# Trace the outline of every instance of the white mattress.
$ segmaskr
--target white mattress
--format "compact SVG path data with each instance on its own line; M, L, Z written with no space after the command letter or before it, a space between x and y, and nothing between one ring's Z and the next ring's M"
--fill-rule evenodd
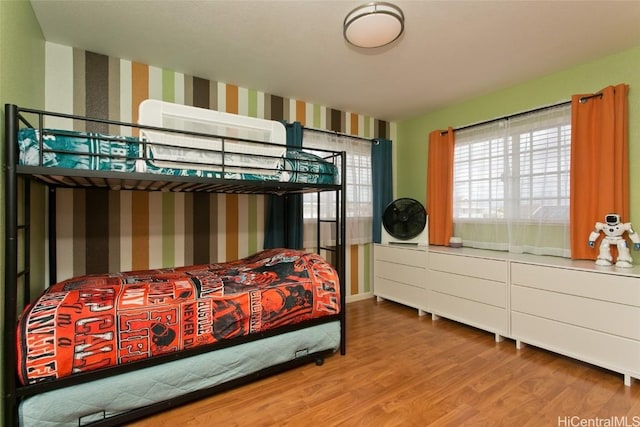
M208 353L94 381L44 393L28 398L19 405L20 426L80 426L113 415L166 400L194 391L217 385L308 354L329 350L336 350L340 342L340 323L335 321Z

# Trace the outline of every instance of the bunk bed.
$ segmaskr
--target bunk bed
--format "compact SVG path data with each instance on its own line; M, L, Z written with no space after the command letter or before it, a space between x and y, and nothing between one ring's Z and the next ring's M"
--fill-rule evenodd
M312 361L322 365L325 356L338 350L345 355L345 178L345 152L291 149L282 123L149 100L141 103L139 124L119 122L5 105L5 254L3 399L6 425L118 425ZM236 261L128 272L106 272L57 281L55 236L56 188L98 188L120 190L260 194L287 197L292 194L315 193L334 192L337 202L334 216L317 220L332 223L338 236L335 246L322 247L319 235L315 253L289 249L269 249ZM31 298L30 221L30 182L34 180L48 186L49 286L38 298ZM202 313L203 321L196 338L193 319ZM332 266L318 254L331 250ZM70 359L55 359L53 355L69 354ZM185 321L175 326L178 317Z

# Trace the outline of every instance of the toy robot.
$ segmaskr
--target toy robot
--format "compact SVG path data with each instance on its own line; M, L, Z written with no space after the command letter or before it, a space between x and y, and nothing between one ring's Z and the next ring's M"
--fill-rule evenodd
M633 229L631 223L621 223L619 214L606 214L604 223L596 222L594 230L589 234L589 246L593 248L596 240L602 231L605 235L600 244L599 250L599 254L596 261L596 265L609 266L613 265L613 259L610 250L610 245L616 245L618 249L618 257L615 265L618 267L632 267L632 258L626 241L623 235L626 231L629 238L633 241L635 250L640 250L640 237Z

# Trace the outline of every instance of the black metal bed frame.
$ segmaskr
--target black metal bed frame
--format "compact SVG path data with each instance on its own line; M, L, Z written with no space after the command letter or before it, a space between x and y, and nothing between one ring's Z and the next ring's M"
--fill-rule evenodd
M3 367L2 402L4 406L4 426L19 425L18 408L20 401L29 396L126 372L249 342L323 323L340 320L340 354L346 354L345 326L346 280L345 276L346 212L346 153L326 150L326 158L340 165L340 184L309 184L272 181L251 181L163 175L151 173L123 172L54 168L42 166L27 166L18 164L18 132L21 125L40 129L40 161L42 162L42 134L45 116L49 116L83 121L89 123L123 126L135 129L146 129L202 137L231 138L134 124L24 108L11 104L5 104L5 159L3 167L5 178L5 261L4 308ZM56 280L55 219L55 188L104 188L118 190L227 193L281 195L317 193L319 206L321 192L334 191L336 196L335 220L321 219L318 211L318 222L335 222L337 237L335 247L322 247L318 233L317 250L335 251L335 267L340 278L341 304L340 314L239 338L202 347L56 380L24 386L19 385L16 374L17 359L16 350L16 322L21 309L31 300L30 291L30 184L32 178L49 187L49 274L51 284ZM210 395L310 362L322 363L328 351L308 355L280 364L268 367L253 374L104 419L90 425L110 425L123 423L155 413ZM22 218L19 218L19 182L22 182ZM36 115L38 123L32 127L25 115ZM266 143L239 139L244 142L262 144ZM22 241L22 255L18 253Z

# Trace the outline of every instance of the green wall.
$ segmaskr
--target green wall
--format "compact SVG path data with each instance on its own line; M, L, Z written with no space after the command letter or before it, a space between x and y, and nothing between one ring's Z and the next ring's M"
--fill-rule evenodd
M607 86L625 83L630 84L629 97L629 114L630 198L631 218L623 219L635 223L636 228L640 227L640 46L559 72L483 96L440 109L409 120L399 121L397 129L397 165L397 197L412 197L422 202L426 202L426 174L428 135L431 130L445 129L449 126L458 127L569 100L572 94L591 93L596 92Z
M4 103L12 103L33 108L44 108L45 66L45 41L30 4L27 0L18 0L12 1L0 0L0 126L2 130L0 155L4 165ZM4 201L4 176L0 173L0 198L2 206L0 213L0 233L2 237L2 255L0 259L0 272L4 285L4 226L5 222ZM42 215L43 211L43 197L37 197L33 212L40 212L40 216L33 219L34 233L41 235L44 222ZM44 252L44 242L32 241L32 247L33 251L43 256ZM41 269L32 272L36 280L43 275ZM5 409L0 406L0 421ZM1 325L0 332L4 337L4 325ZM4 287L2 285L1 296L4 301ZM33 192L42 192L37 187ZM42 267L42 261L35 264ZM0 365L4 365L4 361L0 360Z
M0 1L0 100L4 111L4 103L12 103L29 106L33 108L44 108L44 75L45 53L44 49L45 41L30 4L28 0L15 0L13 1Z

